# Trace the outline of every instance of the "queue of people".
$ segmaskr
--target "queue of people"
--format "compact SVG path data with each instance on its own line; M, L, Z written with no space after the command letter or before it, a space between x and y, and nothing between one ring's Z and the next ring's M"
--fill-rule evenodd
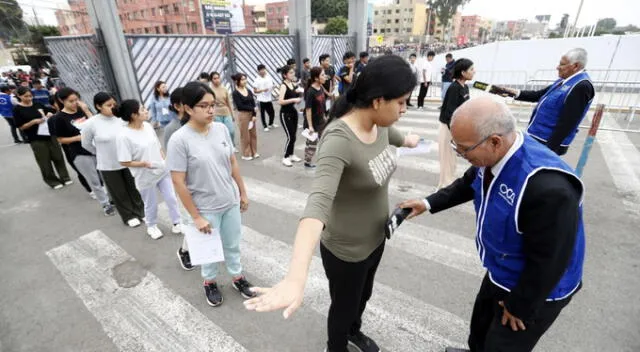
M287 167L304 160L305 168L315 169L314 183L298 228L288 274L272 288L255 288L244 276L241 258L242 213L249 209L249 198L236 153L246 162L259 158L257 138L257 116L259 112L265 133L276 127L272 100L275 86L263 65L257 66L258 78L250 89L245 73L234 74L232 94L221 84L220 72L202 73L197 80L169 92L165 81L157 81L149 108L136 100L120 101L105 91L93 96L94 117L73 88L59 89L45 106L28 87L18 87L11 111L14 125L26 134L45 183L55 190L72 184L63 157L79 174L108 217L117 212L125 225L136 228L145 222L150 239L159 239L164 235L158 227L158 191L168 207L172 233L181 234L185 223L206 234L218 229L222 241L226 269L248 309L262 312L283 309L287 319L301 306L311 258L318 244L330 291L327 352L346 352L349 345L365 352L381 351L375 341L362 332L362 318L374 287L375 277L386 243L384 224L389 216L388 185L398 163L392 147L417 147L421 137L412 134L404 135L393 126L406 111L411 93L420 83L419 105L429 84L426 72L432 68L420 68L392 54L370 60L363 53L357 66L354 53L344 53L344 67L335 75L328 55L321 55L319 67L304 66L306 82L297 80L295 60L277 70L283 80L277 90L281 124L286 135L282 164ZM471 350L450 348L446 351L530 351L582 286L585 240L582 212L584 186L571 167L559 159L575 136L575 129L593 101L593 87L586 72L586 51L577 48L563 55L558 68L560 79L539 92L511 90L518 100L541 101L534 111L527 133L517 131L515 118L503 101L488 97L470 99L467 82L474 78L475 68L471 59L449 60L444 73L453 80L444 91L438 135L441 175L437 191L423 199L405 201L397 206L410 210L409 219L428 211L434 214L472 200L476 211L476 243L486 274L474 303L468 343ZM206 303L215 308L225 301L218 285L218 263L200 265ZM304 159L294 155L301 102L306 144ZM186 239L176 251L181 268L193 270ZM455 178L456 154L471 164L462 177ZM164 143L160 143L153 124L164 129ZM240 129L239 150L235 148L234 134ZM188 215L181 219L178 199Z

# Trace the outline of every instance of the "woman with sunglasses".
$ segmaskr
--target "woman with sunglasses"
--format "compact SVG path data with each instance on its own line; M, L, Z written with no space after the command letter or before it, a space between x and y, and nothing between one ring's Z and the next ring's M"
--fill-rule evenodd
M451 138L450 127L451 117L456 109L469 99L469 89L465 82L473 79L475 72L474 63L468 59L462 58L455 61L453 73L454 82L450 85L445 94L439 118L440 124L438 136L440 169L440 173L438 189L446 187L454 181L456 177L456 153L450 146Z

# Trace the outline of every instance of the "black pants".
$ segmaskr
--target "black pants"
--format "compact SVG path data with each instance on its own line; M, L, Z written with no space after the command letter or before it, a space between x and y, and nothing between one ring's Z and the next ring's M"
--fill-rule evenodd
M412 106L410 102L413 91L414 90L412 90L409 95L409 96L406 101L406 105L409 107Z
M61 148L56 139L52 138L45 140L32 140L30 145L37 163L40 169L43 180L52 188L58 185L60 185L70 180Z
M19 138L18 137L18 129L15 124L13 117L4 117L4 118L7 122L9 124L11 133L14 140L14 142L18 143L21 142Z
M274 108L272 102L259 102L260 108L260 114L263 127L264 128L271 126L273 124L275 116ZM267 125L267 120L265 114L266 112L269 116L269 122Z
M289 157L294 154L294 150L296 139L297 128L298 122L298 112L282 112L281 110L280 115L281 123L285 131L287 138L284 155L285 158Z
M136 218L141 220L144 216L144 205L140 195L135 185L135 181L128 168L119 170L107 171L100 171L103 180L113 202L124 223L131 219Z
M419 94L417 100L417 106L419 107L423 107L424 105L424 100L426 96L428 89L430 85L430 82L425 82L427 83L422 83L419 85L420 89L419 90Z
M571 298L558 301L544 303L533 319L525 324L526 330L514 332L509 325L505 326L501 324L503 309L498 303L506 297L506 292L499 288L490 281L486 274L480 289L477 295L473 310L470 328L469 345L471 352L525 352L532 351L539 339L552 324L566 305L570 302Z
M371 296L376 272L384 250L385 243L383 242L369 257L360 262L345 262L334 255L321 243L320 250L323 264L328 281L331 298L331 303L328 316L328 349L332 352L347 352L347 340L349 335L360 331L362 322L361 318L367 303Z

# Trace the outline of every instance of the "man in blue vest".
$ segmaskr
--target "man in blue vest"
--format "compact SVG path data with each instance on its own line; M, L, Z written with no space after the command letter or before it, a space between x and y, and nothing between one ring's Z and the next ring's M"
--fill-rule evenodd
M18 144L23 142L19 138L17 133L18 129L15 124L13 117L13 105L11 97L12 91L9 86L5 85L0 87L0 114L7 122L9 124L11 133L14 140L14 143Z
M457 181L424 199L407 201L399 205L403 208L413 208L409 218L429 210L432 214L472 200L476 211L476 244L482 264L487 270L473 308L468 342L471 352L530 351L581 287L585 245L585 237L582 213L583 185L572 169L560 157L525 133L517 131L514 117L504 103L486 96L467 101L454 112L451 124L452 148L473 165ZM448 347L447 352L470 351Z
M33 83L33 87L31 90L33 97L33 101L41 104L44 106L50 106L49 100L50 96L50 95L49 91L45 88L44 87L42 83L39 79L35 79Z
M507 89L515 95L516 100L532 102L539 102L533 111L527 131L529 135L544 144L558 155L564 155L567 151L569 146L577 134L579 125L587 113L595 95L594 87L589 76L585 71L587 60L587 51L581 48L574 48L563 55L557 67L559 77L553 84L539 91L523 91L512 89Z

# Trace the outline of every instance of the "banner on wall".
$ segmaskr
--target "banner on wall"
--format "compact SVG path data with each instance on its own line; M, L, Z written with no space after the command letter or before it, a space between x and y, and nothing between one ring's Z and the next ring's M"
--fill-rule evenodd
M205 28L218 34L229 34L242 31L246 28L243 11L242 0L201 0L202 8L202 12Z

